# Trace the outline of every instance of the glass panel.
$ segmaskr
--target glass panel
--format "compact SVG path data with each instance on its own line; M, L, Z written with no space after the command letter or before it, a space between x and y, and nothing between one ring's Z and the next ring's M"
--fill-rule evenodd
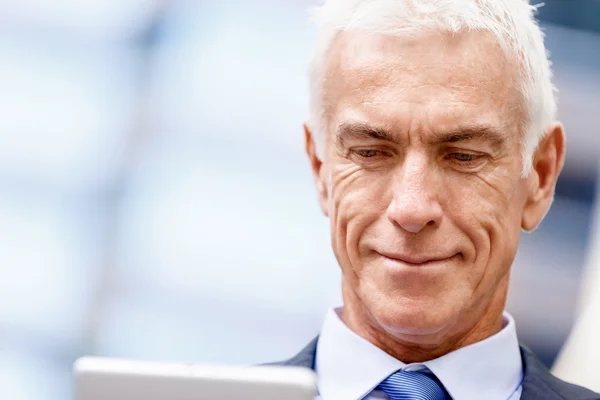
M201 149L157 146L156 152L149 152L146 162L142 162L123 204L121 250L122 281L128 284L145 284L175 293L196 294L243 303L251 300L281 310L320 310L331 301L339 274L329 246L328 223L319 210L309 172L301 155L286 154L258 144L253 147L239 147L207 139Z
M4 1L0 3L0 19L2 26L11 25L30 25L34 27L43 27L47 30L64 31L75 31L79 37L84 37L98 39L123 39L127 36L137 32L146 24L160 1L154 0L114 0L92 1L66 0L54 0L50 2L42 0L20 0L18 1Z
M107 309L108 317L98 332L98 340L94 354L98 355L159 360L204 363L210 362L219 363L254 364L285 359L293 355L318 333L322 320L322 311L314 313L269 309L260 304L245 301L241 298L212 298L199 295L188 298L154 290L150 292L127 288L122 295L115 297Z
M33 331L52 339L72 342L71 346L78 346L92 284L91 280L97 266L92 260L97 256L94 252L92 238L84 233L94 226L86 222L86 215L72 210L66 211L59 206L51 196L44 197L44 202L39 202L36 195L17 195L3 191L0 195L0 295L0 322L5 326L14 326Z
M0 348L0 398L14 400L67 400L72 398L72 384L70 363L49 356L34 352L8 346Z
M66 44L39 37L21 37L17 41L12 35L0 35L0 107L2 114L0 120L0 174L44 185L72 186L96 183L105 178L118 166L126 130L131 127L133 86L132 72L133 62L132 54L124 51L88 48L87 45Z

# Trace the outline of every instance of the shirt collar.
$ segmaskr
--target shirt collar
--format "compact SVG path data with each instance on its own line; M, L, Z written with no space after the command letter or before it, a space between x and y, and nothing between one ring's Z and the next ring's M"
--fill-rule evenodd
M460 349L436 359L422 363L406 364L394 358L350 330L342 321L340 317L342 309L330 309L326 316L317 347L315 368L317 373L319 392L324 400L350 399L355 400L361 399L369 393L391 374L401 369L416 370L427 368L434 373L454 400L480 399L497 400L506 400L521 386L523 370L514 320L508 313L504 313L504 327L500 332L482 341Z

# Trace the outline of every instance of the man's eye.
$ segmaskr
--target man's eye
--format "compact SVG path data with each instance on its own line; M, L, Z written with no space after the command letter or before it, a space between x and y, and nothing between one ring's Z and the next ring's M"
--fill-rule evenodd
M466 163L471 162L477 160L480 156L474 154L466 153L453 153L449 156L456 161Z
M360 150L354 150L354 153L359 156L363 158L371 158L383 155L385 153L379 150L369 149L362 149Z

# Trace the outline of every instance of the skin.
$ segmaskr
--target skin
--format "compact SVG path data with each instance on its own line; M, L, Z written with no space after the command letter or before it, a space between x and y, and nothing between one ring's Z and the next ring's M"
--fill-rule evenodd
M523 102L517 90L517 65L505 55L491 36L479 31L451 36L438 33L423 33L409 39L344 31L336 37L328 60L325 99L328 120L322 159L318 157L313 134L305 123L306 148L322 210L330 220L332 246L342 272L343 320L351 330L405 363L427 361L486 338L501 330L510 272L522 229L530 232L538 226L551 205L555 184L563 164L566 142L561 124L549 125L534 155L532 172L522 178L521 140L524 115Z

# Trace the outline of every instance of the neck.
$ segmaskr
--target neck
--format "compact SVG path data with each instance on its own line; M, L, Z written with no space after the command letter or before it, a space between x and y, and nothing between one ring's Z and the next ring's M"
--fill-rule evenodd
M458 322L451 326L443 327L438 333L431 335L396 335L392 334L379 325L373 316L348 286L343 284L342 289L344 304L342 319L345 324L357 334L395 358L405 363L423 362L434 359L492 336L502 330L502 315L505 305L508 286L508 273L500 284L495 295L489 303L475 306L465 311L457 318Z

